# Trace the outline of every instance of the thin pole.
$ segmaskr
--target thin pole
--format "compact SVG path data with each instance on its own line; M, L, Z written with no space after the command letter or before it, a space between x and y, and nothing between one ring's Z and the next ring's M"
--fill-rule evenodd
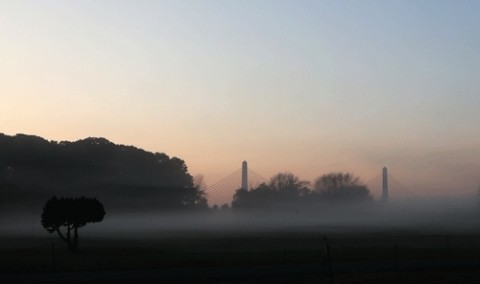
M383 202L387 202L389 197L388 194L389 194L388 189L388 175L387 168L385 167L383 167L382 172L382 198Z

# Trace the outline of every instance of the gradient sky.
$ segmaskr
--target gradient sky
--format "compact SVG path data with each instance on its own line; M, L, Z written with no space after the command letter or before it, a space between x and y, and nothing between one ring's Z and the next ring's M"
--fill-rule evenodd
M480 71L480 1L266 1L262 0L222 1L26 1L0 1L0 132L12 135L18 133L34 134L53 140L76 140L91 136L104 137L116 143L133 145L184 159L192 175L203 174L208 186L239 168L245 159L253 169L267 178L280 171L290 171L307 180L331 171L351 171L367 182L378 175L384 165L389 167L391 174L416 194L455 194L475 191L480 183L477 179L480 175L480 92L479 77Z

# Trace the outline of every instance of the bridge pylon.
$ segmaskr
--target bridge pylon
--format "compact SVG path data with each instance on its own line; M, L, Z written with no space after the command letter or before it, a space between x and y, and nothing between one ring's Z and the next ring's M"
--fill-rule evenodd
M382 174L382 198L383 202L388 202L388 172L386 167L383 167Z
M241 183L241 188L247 191L248 191L248 168L247 163L248 162L244 161L242 163L242 173L241 178L242 176Z

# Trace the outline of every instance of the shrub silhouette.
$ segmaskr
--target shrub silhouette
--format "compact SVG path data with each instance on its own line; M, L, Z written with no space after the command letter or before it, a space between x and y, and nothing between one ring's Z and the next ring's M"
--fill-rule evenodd
M63 198L59 199L55 196L45 204L41 218L42 226L50 233L57 232L61 239L67 243L70 251L75 252L78 246L78 229L84 226L88 223L99 222L103 220L105 213L102 203L95 199L82 197L73 199L71 198ZM67 232L63 233L61 227L65 227L66 231Z

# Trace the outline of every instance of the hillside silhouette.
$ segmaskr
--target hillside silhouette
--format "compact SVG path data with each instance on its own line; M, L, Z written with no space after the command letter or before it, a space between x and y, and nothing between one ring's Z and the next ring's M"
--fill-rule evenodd
M87 138L73 142L65 141L50 141L37 136L18 134L14 136L0 134L0 204L17 208L22 205L41 207L47 199L54 195L63 197L94 196L104 200L105 206L115 210L137 209L172 210L206 208L206 201L204 192L194 187L193 180L184 161L176 157L170 157L164 153L152 153L135 147L115 144L104 138Z

